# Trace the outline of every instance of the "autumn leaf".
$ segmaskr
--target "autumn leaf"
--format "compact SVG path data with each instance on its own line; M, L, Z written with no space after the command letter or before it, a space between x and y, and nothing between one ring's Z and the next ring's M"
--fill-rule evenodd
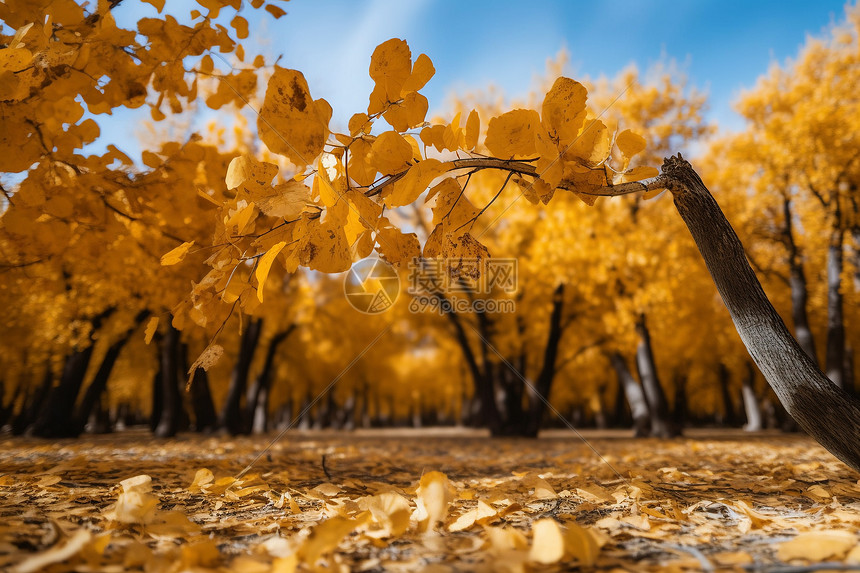
M260 111L258 127L260 137L271 152L286 156L294 164L301 167L311 164L323 150L328 133L328 122L331 110L324 101L320 104L312 100L307 83L301 72L276 66L275 71L269 81L263 105Z
M189 242L185 242L162 256L160 261L162 266L169 266L177 264L183 260L187 254L190 248L194 245L194 241Z
M262 304L265 284L271 266L277 256L286 245L286 242L282 241L269 248L269 250L259 259L255 273L258 282L257 291L258 299Z
M541 122L537 112L531 110L517 109L490 119L487 130L485 145L494 156L506 159L516 158L534 155L535 151L535 128Z
M577 138L586 116L586 106L587 90L583 85L569 78L561 77L556 79L552 87L545 97L542 105L541 116L542 122L548 133L558 144L561 149L565 149Z

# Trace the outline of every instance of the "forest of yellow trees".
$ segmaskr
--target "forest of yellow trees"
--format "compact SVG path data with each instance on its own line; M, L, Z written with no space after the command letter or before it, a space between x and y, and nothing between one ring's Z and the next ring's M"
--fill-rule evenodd
M293 0L0 0L0 383L0 569L34 571L549 571L589 568L616 571L810 571L860 563L860 401L857 388L860 310L860 7L850 6L787 60L777 61L734 101L740 129L709 120L709 94L667 55L646 70L631 65L609 75L572 77L568 50L558 51L524 97L495 88L456 91L444 102L427 100L439 63L396 36L359 55L372 83L365 108L336 111L304 70L289 68L254 31L289 34ZM130 4L150 15L129 22Z
M562 77L564 55L549 65L543 85L515 106L488 94L462 94L443 117L427 117L428 101L420 92L435 72L430 56L413 54L405 40L389 39L368 56L374 87L367 110L357 110L346 133L330 132L331 106L308 87L303 75L243 51L248 31L238 2L207 1L184 23L170 16L140 20L135 31L118 28L110 11L118 2L100 2L94 11L67 0L51 2L46 22L40 2L5 2L0 17L11 31L2 48L3 147L2 288L7 307L3 328L2 422L16 433L65 436L148 422L159 435L223 428L234 434L294 425L302 427L461 424L489 427L493 434L532 435L567 418L582 426L634 427L638 435L675 435L686 426L790 427L791 422L741 344L682 221L670 213L660 189L622 197L597 197L601 188L654 177L663 157L695 144L695 165L739 234L768 295L803 347L834 382L853 393L855 331L858 256L856 107L852 101L859 59L857 9L820 39L810 39L794 60L773 67L736 103L747 127L729 134L703 120L708 97L676 73L624 70L615 77L581 82ZM367 314L354 309L343 293L343 274L357 260L377 256L395 266L403 288L387 312ZM406 286L418 266L440 259L454 280L438 297L491 299L507 312L443 311L418 311ZM137 158L124 154L121 142L105 142L105 154L87 152L113 108L148 108L161 136ZM516 260L516 289L468 289L484 260ZM233 118L202 133L181 133L184 118L205 106ZM251 7L281 19L281 8L258 0ZM257 129L242 113L254 109Z

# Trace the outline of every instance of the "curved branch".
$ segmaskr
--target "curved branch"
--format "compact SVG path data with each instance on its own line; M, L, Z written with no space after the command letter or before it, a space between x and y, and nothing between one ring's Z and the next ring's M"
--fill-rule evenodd
M540 176L535 166L522 161L488 158L475 158L457 159L441 163L445 170L449 172L468 169L473 172L486 169L493 169L533 177ZM601 196L611 197L666 188L667 181L664 175L660 175L650 179L607 186L590 191L581 191L576 189L568 183L562 181L558 188L577 192L584 195ZM367 188L364 195L371 197L379 194L387 187L404 177L408 170L391 175L377 184Z

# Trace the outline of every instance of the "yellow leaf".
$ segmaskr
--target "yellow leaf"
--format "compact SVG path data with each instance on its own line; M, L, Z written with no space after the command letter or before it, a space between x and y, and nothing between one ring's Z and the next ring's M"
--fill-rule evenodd
M54 546L40 553L29 556L16 565L12 570L16 573L33 573L46 570L50 565L60 563L69 559L76 555L90 543L93 537L92 533L83 527L75 531L75 533L65 541Z
M161 257L160 264L163 266L169 266L177 264L183 260L187 254L190 248L194 245L194 241L186 242L175 248Z
M145 336L144 340L146 345L150 344L157 329L159 322L159 317L153 315L149 320L145 329Z
M214 474L208 469L204 468L197 471L191 485L187 488L189 492L196 493L201 491L202 487L214 482Z
M150 522L155 517L156 507L159 501L155 496L151 495L152 485L150 475L140 475L119 482L123 489L119 496L114 511L114 520L123 523L133 524L138 523L145 524Z
M429 105L426 97L416 92L409 92L402 100L397 103L391 105L387 111L383 114L383 118L393 127L399 132L403 132L413 127L423 124Z
M324 554L336 548L345 536L366 522L371 514L364 512L353 519L337 516L329 519L314 527L308 537L304 542L298 552L307 564L312 565Z
M542 564L551 564L559 562L564 556L565 552L565 542L563 533L559 524L553 518L545 518L535 521L532 527L533 533L532 544L528 560Z
M217 344L209 344L193 363L189 369L188 374L190 378L194 373L199 367L207 370L217 363L223 354L224 350L223 347Z
M621 178L621 182L639 181L653 177L656 177L659 173L658 168L647 166L637 166L623 173Z
M489 250L469 233L456 237L456 231L446 235L446 241L443 248L443 256L449 259L449 269L452 275L466 277L477 281L480 275L480 270L484 265L484 261L490 258Z
M265 10L271 14L275 19L279 19L287 13L281 7L271 4L265 5Z
M237 38L241 39L245 39L249 36L248 27L248 23L246 19L238 15L233 18L231 25L236 31Z
M442 163L434 158L429 158L410 167L406 175L392 185L389 193L384 196L385 204L389 207L397 207L411 204L423 193L434 179L445 172L445 168Z
M565 157L571 157L581 159L590 166L596 165L608 157L611 144L608 131L605 125L599 120L594 119L587 122L585 127L577 138L572 144L566 147Z
M586 108L587 90L583 85L569 78L559 77L546 95L542 105L542 121L547 131L559 144L564 149L576 139L586 116Z
M252 188L267 187L271 186L272 179L277 175L278 169L277 165L270 163L257 161L252 157L248 155L234 157L229 164L225 180L228 189L236 189L242 186Z
M476 147L480 133L480 118L478 113L476 110L472 110L467 119L465 135L465 150L472 150Z
M286 242L282 241L271 247L259 260L255 274L258 283L257 290L257 296L260 302L263 303L264 286L272 264L279 253L286 246Z
M328 119L320 113L323 109L312 100L307 83L301 72L276 66L275 71L269 81L263 105L258 120L259 136L272 152L285 156L294 164L301 167L311 164L323 150L328 134Z
M28 66L33 59L33 56L29 49L22 48L4 48L0 50L0 71L4 71L19 72Z
M356 113L349 119L348 127L350 134L354 137L362 133L369 134L372 127L372 123L369 119L368 115L364 113Z
M150 4L156 8L159 14L160 13L161 13L163 9L165 4L165 0L142 0Z
M421 531L434 530L439 522L444 521L451 498L449 481L446 475L437 471L432 471L422 476L417 490L416 509L413 517L418 523Z
M310 268L326 273L335 273L344 271L350 268L352 263L352 258L344 228L331 225L328 221L324 223L315 220L302 240L300 254L300 261Z
M616 138L616 145L621 153L627 158L631 158L645 149L646 145L646 139L628 129L621 132Z
M424 87L428 81L432 78L435 73L435 69L430 58L425 54L421 53L412 66L411 74L402 87L402 92L416 92Z
M402 171L408 167L410 161L412 160L413 152L412 148L408 141L400 134L392 131L382 133L374 142L368 158L371 165L380 173L387 175L393 174Z
M776 556L783 561L788 561L799 559L813 563L833 559L842 559L850 549L857 545L858 539L854 532L845 530L824 530L802 533L791 540L780 544Z
M405 40L393 38L377 46L372 55L369 71L370 76L376 84L374 91L377 97L371 96L371 105L368 109L368 114L374 114L382 110L385 104L396 101L400 99L402 87L410 76L412 71L411 52Z
M590 566L595 565L600 549L600 544L591 531L582 527L572 522L567 524L565 534L564 533L566 552L568 556L577 560L581 565Z
M361 509L370 512L374 521L380 528L366 531L365 534L374 538L383 538L401 535L408 529L410 522L410 504L405 498L395 492L386 492L370 497L362 498L358 504Z
M383 259L394 265L399 265L404 261L410 261L414 258L420 256L420 245L416 233L403 233L398 229L393 227L381 228L377 234L378 250Z
M489 151L496 157L504 159L529 156L535 154L535 128L539 121L538 113L532 110L517 109L493 118L489 121L485 143Z
M249 193L249 197L261 212L269 216L281 218L287 220L295 220L305 209L309 200L310 190L307 186L295 180L290 180L273 187L267 187L253 193Z

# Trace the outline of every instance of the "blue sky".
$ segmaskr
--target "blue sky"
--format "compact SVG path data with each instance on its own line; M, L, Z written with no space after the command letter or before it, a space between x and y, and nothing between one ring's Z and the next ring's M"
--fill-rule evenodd
M844 17L844 2L831 0L767 2L646 0L497 2L440 0L294 0L285 4L288 14L279 20L251 17L251 42L246 46L249 53L258 50L269 56L281 56L280 65L301 70L307 77L313 97L324 97L333 105L335 125L343 126L352 113L365 110L372 83L367 72L372 48L391 37L407 39L415 58L421 52L429 54L438 72L423 91L431 101L431 112L442 111L447 96L496 84L510 98L525 95L551 59L563 48L570 52L570 76L612 76L632 62L644 71L664 55L677 61L693 84L709 93L710 118L724 128L739 129L744 125L730 107L743 88L751 87L770 64L795 55L809 34L819 35L825 26ZM121 6L117 16L123 24L152 10L137 2ZM168 0L168 9L184 20L196 4L191 0Z

